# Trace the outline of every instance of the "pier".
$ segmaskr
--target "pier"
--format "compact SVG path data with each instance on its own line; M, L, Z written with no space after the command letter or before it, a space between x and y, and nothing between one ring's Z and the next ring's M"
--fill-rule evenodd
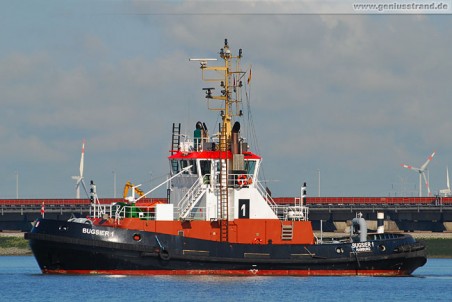
M433 197L427 200L416 198L408 200L402 198L389 200L385 203L367 203L357 202L352 198L345 198L335 203L320 203L318 198L308 198L306 203L309 208L309 218L312 222L315 231L322 230L326 232L346 232L351 220L356 217L357 213L361 213L366 220L370 229L376 229L376 222L377 212L384 212L384 223L386 231L403 232L452 232L452 205L449 199L438 202ZM64 221L72 217L85 217L90 214L91 206L89 199L2 199L0 203L0 231L8 231L12 230L23 231L29 231L34 221L41 216L42 207L44 202L44 218L50 218ZM294 202L295 198L273 198L277 204L290 204ZM115 202L124 202L122 198L106 198L100 199L101 203L109 204ZM147 199L143 202L148 202L156 200L166 200L163 198Z
M394 232L401 231L407 232L422 231L441 232L452 231L452 205L386 205L381 205L309 205L309 217L313 224L313 227L316 231L322 229L328 232L341 232L346 231L349 221L355 217L357 213L362 213L368 224L368 228L376 230L377 226L377 213L380 212L384 213L384 222L385 230Z

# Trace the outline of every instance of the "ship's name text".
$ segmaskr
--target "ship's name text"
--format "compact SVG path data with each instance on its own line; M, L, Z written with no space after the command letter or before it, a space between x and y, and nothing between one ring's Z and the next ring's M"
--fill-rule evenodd
M352 249L357 252L370 252L371 250L372 245L373 247L373 242L355 242L357 243L352 243Z
M109 231L102 230L96 229L82 228L82 233L86 234L90 234L99 236L103 236L108 237L113 236L113 233Z

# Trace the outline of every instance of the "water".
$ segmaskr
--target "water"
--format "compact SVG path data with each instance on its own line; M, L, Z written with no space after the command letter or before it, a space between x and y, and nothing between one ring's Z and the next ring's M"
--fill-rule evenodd
M452 301L452 259L429 259L425 266L415 271L413 277L227 277L205 276L145 276L141 277L109 276L80 276L42 275L33 256L2 256L0 260L0 301L128 301L214 301L285 301L383 301Z

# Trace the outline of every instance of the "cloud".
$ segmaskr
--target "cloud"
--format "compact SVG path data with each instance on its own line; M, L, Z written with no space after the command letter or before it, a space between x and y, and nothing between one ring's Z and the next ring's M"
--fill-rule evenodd
M389 193L387 188L401 176L412 177L399 169L402 162L420 162L435 149L439 151L431 167L431 184L443 183L443 168L450 159L452 145L447 138L452 129L449 100L452 93L449 83L451 64L448 58L452 44L450 20L435 16L424 16L306 15L286 14L291 9L286 2L266 2L261 10L274 9L278 14L234 14L233 7L225 6L227 14L208 14L231 2L207 4L203 1L185 1L174 3L137 1L111 9L105 2L94 11L85 11L39 20L40 44L31 50L11 39L0 46L0 96L3 108L0 114L0 139L6 147L2 148L2 160L9 174L26 164L31 174L45 166L45 177L61 179L59 190L51 194L72 196L73 190L70 176L77 171L81 139L87 138L87 173L97 179L99 191L111 192L111 174L113 169L118 173L118 184L128 178L147 179L150 170L156 175L168 168L166 161L172 122L182 122L186 133L191 134L196 120L205 120L211 130L216 126L217 116L206 110L199 65L187 60L191 57L216 57L227 37L234 53L243 48L243 68L252 66L253 77L249 91L261 153L264 157L265 176L278 182L271 183L275 195L295 195L303 179L315 184L317 169L322 171L324 195L376 195ZM27 195L47 195L46 184L36 188L29 187ZM256 3L243 2L244 9L251 10ZM22 35L22 28L12 26L12 30ZM42 183L55 182L42 177ZM8 189L0 187L0 195Z

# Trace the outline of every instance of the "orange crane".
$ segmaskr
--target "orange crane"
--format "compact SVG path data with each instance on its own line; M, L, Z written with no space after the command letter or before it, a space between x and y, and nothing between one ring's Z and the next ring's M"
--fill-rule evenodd
M144 195L144 192L129 181L128 180L124 187L123 196L124 199L127 199L127 196L130 189L132 189L136 192L135 193L139 195L140 197Z

